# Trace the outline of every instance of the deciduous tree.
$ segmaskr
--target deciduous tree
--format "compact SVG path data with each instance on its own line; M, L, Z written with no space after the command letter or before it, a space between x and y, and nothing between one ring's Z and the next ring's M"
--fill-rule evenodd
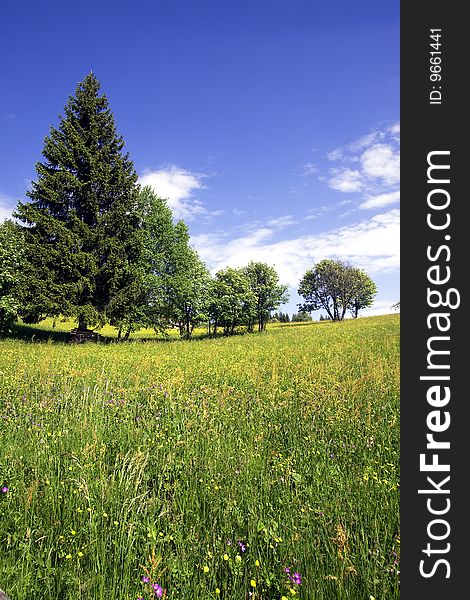
M0 337L8 332L17 317L20 307L20 301L18 293L22 275L24 268L24 254L22 234L17 225L10 220L7 220L0 224Z
M375 285L364 272L343 261L329 259L325 259L306 272L299 284L298 294L305 299L304 303L298 305L300 310L308 312L320 309L326 310L329 318L334 321L340 321L344 319L347 310L350 309L356 317L359 310L371 305L373 298L377 291Z
M255 316L258 327L258 331L263 331L270 316L272 311L276 310L280 305L288 301L287 285L280 284L278 274L274 268L265 263L251 261L242 271L249 283L250 288L255 298ZM253 331L253 322L250 320L249 331Z

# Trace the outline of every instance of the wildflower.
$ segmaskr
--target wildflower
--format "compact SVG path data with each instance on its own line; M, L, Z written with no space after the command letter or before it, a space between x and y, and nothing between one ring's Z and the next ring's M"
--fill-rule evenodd
M65 558L67 559L71 559L72 557L72 555L71 554L67 554Z
M282 595L281 600L287 600L289 599L285 596L283 596Z
M209 572L209 568L206 564L203 568L204 573L208 573Z
M79 556L77 557L82 557L84 556L83 552L79 551L77 555Z
M296 585L300 585L302 584L302 580L301 575L297 572L293 572L295 573L291 576L289 576L289 579Z
M290 588L290 590L289 590L292 595L296 595L297 593L297 592L294 588Z
M240 555L238 553L235 558L235 559L237 562L241 562L241 560L242 560Z
M9 488L7 486L3 486L1 489L2 494L3 493L5 493L9 492Z
M155 596L159 598L161 598L163 595L163 589L158 583L154 583L152 586L152 588L155 592Z
M250 582L251 587L255 588L256 586L256 582L253 578Z
M219 588L216 588L215 591L216 595L220 595L221 592Z
M241 552L245 552L246 550L246 545L241 541L239 541L237 542L239 547L241 551Z
M77 532L76 531L72 529L71 532L72 535L76 535Z
M145 583L150 583L150 578L146 576L143 576L142 578L142 582Z
M227 561L229 560L229 558L228 554L224 554L223 557L224 560Z
M290 568L286 567L285 566L284 571L285 573L289 574L290 572Z
M256 560L255 562L255 566L259 567L260 565L260 564L259 560Z

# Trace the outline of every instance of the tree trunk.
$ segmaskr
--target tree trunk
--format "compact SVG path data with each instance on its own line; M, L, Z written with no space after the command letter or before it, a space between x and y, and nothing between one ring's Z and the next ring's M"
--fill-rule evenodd
M81 331L86 331L87 329L87 323L85 318L84 315L80 314L79 316L78 323L78 329Z

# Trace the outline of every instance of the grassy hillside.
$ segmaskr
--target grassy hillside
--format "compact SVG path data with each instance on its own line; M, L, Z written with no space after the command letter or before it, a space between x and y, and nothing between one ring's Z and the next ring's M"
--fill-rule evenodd
M226 600L299 598L308 599L399 599L399 314L344 321L268 327L267 333L187 342L138 341L126 344L67 344L59 342L31 343L19 340L0 340L0 414L2 433L0 456L0 586L15 600L47 599L146 600L157 597L196 599L222 598Z

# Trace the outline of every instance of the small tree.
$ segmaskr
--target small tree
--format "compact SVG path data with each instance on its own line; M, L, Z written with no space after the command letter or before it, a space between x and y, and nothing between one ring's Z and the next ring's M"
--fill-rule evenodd
M270 316L272 311L276 310L281 305L288 301L287 285L283 285L279 284L279 277L275 269L265 263L251 261L242 271L249 283L250 288L255 298L255 311L258 331L263 331ZM249 325L249 330L253 331L253 324L251 321Z
M9 331L17 317L18 312L20 308L20 301L18 295L18 290L21 279L21 274L24 269L24 255L22 233L16 225L11 220L7 220L0 224L0 338Z
M214 325L214 334L216 334L219 326L223 327L224 335L230 335L234 333L236 327L245 324L250 330L250 325L253 321L254 315L256 315L256 299L254 293L250 288L250 284L245 274L244 270L229 267L217 272L213 281L211 288L211 300L210 304L211 318Z
M354 288L350 302L348 306L349 309L353 318L357 318L359 310L367 308L373 304L373 299L377 293L377 289L376 285L365 272L359 269L353 269L351 274L353 279L353 286Z
M293 315L292 318L292 322L308 322L312 321L312 317L311 316L308 312L300 310L298 313Z
M315 310L324 309L331 320L336 321L343 320L347 310L353 310L356 317L359 309L369 306L376 291L375 285L363 271L352 267L349 263L326 259L317 264L314 268L307 271L301 281L298 290L300 296L304 297L305 302L298 305L300 310L308 312Z

